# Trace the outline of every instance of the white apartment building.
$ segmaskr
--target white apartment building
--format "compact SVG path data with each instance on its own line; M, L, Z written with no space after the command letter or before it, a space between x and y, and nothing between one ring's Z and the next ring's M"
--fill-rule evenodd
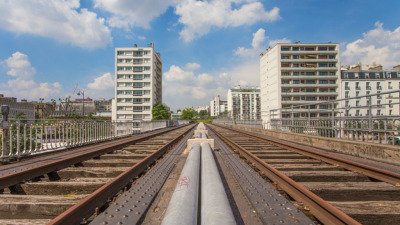
M239 86L228 90L227 99L227 108L229 117L238 120L260 120L261 118L260 90L260 88L242 88Z
M152 43L147 47L139 47L135 44L134 47L115 48L115 106L113 106L113 120L138 121L142 120L149 121L152 119L152 106L162 101L162 63L160 54L155 51L153 43Z
M338 86L340 78L339 45L330 43L279 43L274 46L269 48L260 55L260 73L261 95L261 116L265 127L269 124L271 110L305 104L316 103L337 99L338 95ZM319 107L323 106L312 106L310 110L312 117L324 116ZM280 118L280 115L274 115L274 118ZM303 114L299 116L306 116L306 113Z
M220 96L218 94L218 96L214 98L214 99L210 101L210 116L218 116L222 113L226 111L227 107L227 101L221 100Z
M383 93L398 90L400 90L400 66L394 67L393 70L382 70L382 67L377 67L366 70L362 70L361 66L359 66L350 70L342 70L341 77L340 99L349 98L348 100L342 101L340 103L344 116L351 117L356 117L369 116L369 112L373 116L399 116L399 93L385 94L370 97L370 98L360 96Z

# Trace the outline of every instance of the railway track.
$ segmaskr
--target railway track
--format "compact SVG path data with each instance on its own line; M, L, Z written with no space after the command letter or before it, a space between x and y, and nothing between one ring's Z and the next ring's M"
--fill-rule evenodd
M97 215L112 201L114 197L130 187L135 179L141 176L161 158L186 135L192 130L193 124L182 127L165 129L135 136L92 145L53 154L42 156L12 164L0 166L0 215L0 224L79 224L93 218L92 214Z
M385 164L379 167L374 163L364 160L355 161L350 158L327 153L318 149L249 132L245 132L235 129L213 125L209 125L210 130L214 132L218 137L247 160L247 162L258 170L260 174L273 182L291 198L305 212L309 211L318 221L324 224L400 224L400 218L400 181L400 176L395 167L387 169Z

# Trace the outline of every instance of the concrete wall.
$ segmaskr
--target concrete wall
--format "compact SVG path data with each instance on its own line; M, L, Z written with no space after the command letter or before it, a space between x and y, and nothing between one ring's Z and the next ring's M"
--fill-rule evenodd
M297 134L288 132L268 130L240 125L232 125L229 127L238 128L247 131L251 131L267 135L273 137L300 143L312 146L334 151L348 154L361 157L389 163L393 164L400 165L400 146L394 146L390 145L378 144L368 142L364 142L354 141L332 138L320 137L301 134Z

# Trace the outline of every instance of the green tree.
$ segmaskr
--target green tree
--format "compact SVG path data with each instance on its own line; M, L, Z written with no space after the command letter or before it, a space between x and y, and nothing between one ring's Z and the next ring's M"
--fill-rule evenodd
M160 103L158 103L153 106L152 113L153 120L167 120L171 118L171 114L169 110L168 111L168 107Z
M201 119L207 119L209 116L209 114L207 110L201 110L198 115L200 118Z
M185 108L182 112L181 117L179 117L183 120L191 120L193 119L195 115L195 111L191 108Z

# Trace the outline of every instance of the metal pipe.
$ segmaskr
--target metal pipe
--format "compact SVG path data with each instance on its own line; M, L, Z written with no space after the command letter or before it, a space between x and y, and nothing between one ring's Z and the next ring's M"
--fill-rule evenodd
M236 223L235 219L220 176L210 145L207 143L201 143L202 152L201 157L201 225L235 225Z
M166 213L162 222L162 225L197 225L198 209L198 202L200 174L200 144L194 144L188 156L183 169L181 173L173 194L168 206Z

